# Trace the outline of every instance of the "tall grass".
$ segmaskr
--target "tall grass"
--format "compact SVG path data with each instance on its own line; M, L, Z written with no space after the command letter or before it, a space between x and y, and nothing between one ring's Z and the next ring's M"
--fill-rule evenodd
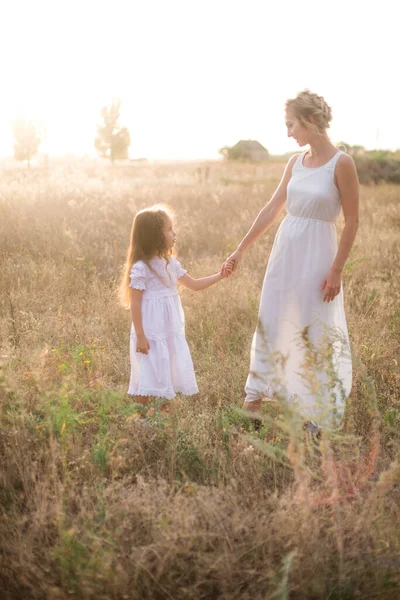
M129 315L118 306L115 290L128 241L131 220L136 210L159 201L170 204L177 214L179 259L194 276L214 272L243 235L279 180L283 164L259 165L144 165L125 168L58 166L48 171L15 169L3 172L0 185L0 344L0 590L4 599L49 599L80 598L106 599L289 598L301 599L396 598L399 592L400 465L399 460L400 407L399 354L400 316L399 242L400 202L396 186L362 187L360 232L344 273L345 299L355 367L354 385L342 428L327 433L319 444L304 436L295 415L283 404L264 403L260 432L240 410L262 281L276 226L250 250L238 275L200 294L182 290L189 339L200 390L198 397L180 400L174 414L169 418L155 409L145 424L138 419L142 410L126 394L129 371Z

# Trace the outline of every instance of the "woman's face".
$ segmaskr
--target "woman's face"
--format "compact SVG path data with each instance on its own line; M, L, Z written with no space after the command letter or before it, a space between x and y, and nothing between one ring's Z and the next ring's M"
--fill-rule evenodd
M310 140L310 130L306 127L301 124L290 111L287 111L285 121L287 129L288 137L292 137L297 142L300 147L304 146L308 144Z

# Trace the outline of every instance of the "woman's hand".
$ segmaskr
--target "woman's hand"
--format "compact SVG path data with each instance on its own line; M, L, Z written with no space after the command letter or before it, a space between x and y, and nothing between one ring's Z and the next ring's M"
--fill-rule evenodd
M137 336L136 352L142 353L144 354L148 354L150 347L149 343L145 335L141 334Z
M229 256L224 263L221 268L221 273L225 276L229 276L237 269L238 265L241 260L243 256L242 252L238 250L237 250Z
M232 264L228 263L223 263L220 270L219 274L222 279L230 277L232 275L233 269Z
M341 287L341 271L336 269L332 267L329 271L324 280L321 286L321 289L324 293L323 301L328 302L332 301L339 294Z

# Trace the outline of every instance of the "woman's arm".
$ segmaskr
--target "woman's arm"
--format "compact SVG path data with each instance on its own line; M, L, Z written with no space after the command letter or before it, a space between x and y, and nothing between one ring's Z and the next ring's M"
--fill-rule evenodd
M179 282L189 289L195 291L200 291L209 287L225 277L221 273L217 273L212 275L200 278L194 278L186 273L186 274L179 278Z
M356 168L353 159L347 155L343 155L338 160L335 175L335 183L339 189L345 222L336 256L330 270L320 288L324 291L324 296L323 300L329 302L340 292L342 271L354 242L358 227L359 217L359 183Z
M287 187L292 174L292 169L298 155L294 155L288 162L281 180L276 190L267 205L261 210L250 229L240 243L236 251L228 257L225 263L233 263L233 267L235 268L245 252L251 244L255 242L275 221L283 210L286 201L287 193Z
M137 342L136 351L142 353L147 354L150 348L150 346L143 329L142 316L141 306L143 291L138 289L131 288L131 298L130 307L132 322L134 326L137 337Z
M359 219L359 183L356 168L353 160L350 156L344 155L338 162L336 172L336 181L341 197L341 201L345 222L336 256L333 265L336 270L342 272L347 259L354 242L358 227Z

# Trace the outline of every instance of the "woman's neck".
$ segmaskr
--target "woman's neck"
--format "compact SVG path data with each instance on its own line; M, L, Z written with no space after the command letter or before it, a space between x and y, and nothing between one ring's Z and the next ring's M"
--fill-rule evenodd
M328 157L335 151L336 151L336 147L332 143L329 138L325 134L320 136L316 136L309 144L310 148L308 151L309 157L317 161L320 159L324 159Z

